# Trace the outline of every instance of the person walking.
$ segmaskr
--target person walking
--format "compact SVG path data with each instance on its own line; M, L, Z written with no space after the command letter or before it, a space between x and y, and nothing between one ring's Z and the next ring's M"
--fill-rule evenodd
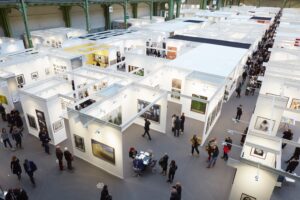
M6 113L5 108L2 104L1 102L0 105L0 113L3 121L7 121L6 117Z
M60 171L61 170L62 171L64 169L63 164L63 157L64 155L62 151L58 145L56 148L56 157L58 161Z
M159 164L161 166L162 170L161 174L163 174L163 176L166 176L167 172L168 162L169 157L168 156L166 152L165 154L161 159L160 157Z
M240 97L241 91L241 86L240 86L236 88L236 95L237 93L236 98L240 98L241 96Z
M183 112L180 118L180 126L182 134L184 133L184 127L185 119L185 115Z
M18 148L22 149L22 134L20 129L15 126L13 126L12 134L12 138L14 139L16 143L15 142L16 148Z
M291 156L289 160L285 161L285 163L289 163L289 161L298 156L300 156L300 147L296 147L292 156Z
M191 148L192 146L191 150L191 154L192 156L194 155L194 151L196 151L199 157L200 152L199 154L199 150L198 148L201 143L201 139L199 138L195 135L194 134L191 140L190 139L191 143Z
M240 141L241 146L243 146L246 138L246 136L248 132L248 127L246 127L246 129L244 131Z
M170 200L179 200L178 193L176 189L177 188L172 187L171 192Z
M149 139L150 141L151 139L151 137L149 133L151 123L150 122L146 117L145 120L144 131L145 131L143 135L141 136L145 137L146 133Z
M242 83L244 84L246 80L247 76L248 75L246 69L242 74Z
M41 142L42 142L42 146L44 147L45 153L49 154L50 156L50 152L49 143L51 140L51 139L46 131L47 130L42 129L39 133L39 137Z
M218 145L214 145L212 148L211 157L209 164L207 167L208 168L214 167L215 164L219 154L219 150L217 146Z
M293 173L297 166L298 166L299 162L299 155L296 156L290 160L286 169L286 172Z
M33 161L29 161L28 159L25 159L23 165L25 171L28 175L32 184L35 186L35 180L33 176L35 171L37 170L37 166L36 165Z
M12 133L13 128L13 124L14 124L12 115L9 113L6 115L6 118L8 123L9 133Z
M17 127L18 128L21 130L23 130L23 121L20 115L19 111L15 111L15 115L14 118L15 124Z
M208 157L207 162L210 162L211 158L211 154L213 149L213 146L217 144L216 139L217 138L213 138L210 140L209 141L206 147L206 150L208 154Z
M237 108L236 119L235 117L236 121L236 122L240 122L239 121L243 113L242 106L243 105L239 105Z
M177 192L177 199L180 200L181 200L182 188L180 183L178 182L177 181L176 185L173 186L174 190L175 188Z
M228 154L230 150L227 144L225 143L223 146L223 155L224 156L220 157L226 161L228 160Z
M175 136L175 124L176 116L174 113L172 116L172 131Z
M176 171L178 168L176 164L175 160L172 160L170 163L169 167L169 171L168 178L167 182L171 183L173 182Z
M108 191L108 186L106 185L104 185L103 190L102 188L100 200L112 200L112 198Z
M174 135L175 137L179 137L180 128L181 124L179 117L180 116L176 116L175 125L175 130Z
M22 171L21 166L19 162L19 159L15 156L13 156L11 162L10 166L12 173L17 175L19 181L21 178Z
M64 150L64 155L65 159L67 162L67 166L69 170L72 170L73 169L72 165L73 157L71 153L69 152L67 147L65 147Z
M5 148L7 148L7 143L9 145L11 149L13 148L9 138L9 134L7 133L5 128L2 128L1 138L3 142Z
M232 138L231 140L230 136L229 136L225 138L225 142L229 149L230 150L231 150L232 144Z
M288 129L288 130L283 132L283 137L281 138L288 140L292 140L293 138L293 134L291 130L292 129ZM282 149L284 149L287 144L288 143L282 143Z

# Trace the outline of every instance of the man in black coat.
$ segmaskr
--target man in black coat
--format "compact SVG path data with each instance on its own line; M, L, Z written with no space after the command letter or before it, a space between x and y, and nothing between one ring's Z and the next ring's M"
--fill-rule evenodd
M181 129L181 123L178 115L177 117L176 115L175 125L174 129L175 127L174 135L175 137L179 137L180 127Z
M42 142L42 146L43 146L46 153L50 155L49 144L49 143L51 139L48 134L45 130L41 130L39 134L40 141Z
M242 109L242 105L238 105L240 106L238 107L237 108L236 119L235 117L236 121L236 122L240 122L239 121L241 117L243 112Z
M293 138L293 134L291 130L292 129L288 129L288 130L283 132L283 137L281 138L288 140L292 140ZM287 144L286 143L282 143L282 149L284 149Z
M69 170L72 170L73 169L72 165L73 157L71 153L69 152L67 147L65 147L64 151L64 155L65 159L67 162L67 166Z
M28 175L30 179L30 180L35 187L35 181L33 176L35 171L37 170L37 168L34 162L32 161L30 161L26 159L25 158L23 166L25 171Z
M149 133L150 128L150 124L151 124L149 120L146 118L145 119L144 131L145 131L143 135L141 136L145 137L146 133L150 141L151 139L151 137Z
M62 151L58 145L56 148L56 157L58 161L60 170L62 171L63 169L63 156L64 156Z
M183 134L184 130L185 116L183 112L180 118L180 121L181 131Z

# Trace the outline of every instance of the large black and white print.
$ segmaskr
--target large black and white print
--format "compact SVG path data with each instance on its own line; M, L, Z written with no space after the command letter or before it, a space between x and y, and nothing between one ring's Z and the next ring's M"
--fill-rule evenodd
M74 139L75 147L79 150L83 152L85 152L85 149L84 138L79 136L75 134L74 135Z
M64 125L63 124L63 120L62 119L55 122L52 124L53 128L53 131L56 132L57 132L62 129Z
M255 200L257 199L253 197L244 193L242 193L240 200Z
M21 75L17 75L16 78L17 83L19 87L25 85L25 79L23 74L19 74Z
M28 114L27 115L28 122L30 127L34 129L37 129L37 126L36 121L34 117L35 116L32 116Z
M146 118L154 122L160 123L160 112L161 110L160 105L156 104L154 104L151 108L142 114L141 117ZM150 103L146 101L138 99L138 112L139 112L149 105Z
M38 122L39 128L47 133L48 133L48 131L45 117L44 112L37 110L36 109L36 114Z

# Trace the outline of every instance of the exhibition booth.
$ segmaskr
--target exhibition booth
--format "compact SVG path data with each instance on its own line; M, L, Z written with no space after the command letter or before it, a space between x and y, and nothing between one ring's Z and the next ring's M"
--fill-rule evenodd
M120 87L120 84L115 84L96 94L104 99L97 101L91 106L79 111L75 109L76 105L72 108L68 108L68 116L65 121L69 126L72 142L74 155L98 167L111 174L120 178L124 178L124 156L128 149L124 149L124 139L128 133L124 134L125 130L134 123L144 127L144 117L147 117L151 123L151 129L164 133L166 128L167 98L167 92L165 91L133 83L125 87ZM127 106L134 104L136 106ZM131 109L135 107L137 109Z
M0 56L1 56L5 54L11 53L23 50L25 49L23 41L20 39L10 38L4 37L0 37Z
M146 25L157 23L160 23L165 21L165 19L164 17L156 16L152 16L152 20L151 21L150 16L143 16L145 17L137 18L131 18L127 19L127 28L138 27L142 27ZM117 19L119 20L114 20L112 23L112 28L115 29L125 29L125 26L124 19Z
M105 72L89 67L82 67L66 73L63 75L68 79L64 79L60 77L53 77L25 87L20 92L20 97L22 106L29 132L31 134L38 137L39 131L44 128L48 133L52 140L51 143L55 145L67 139L66 132L63 121L61 118L67 110L67 107L77 103L76 109L79 110L86 108L95 102L98 98L89 98L95 93L106 88L115 83L122 81L122 77Z
M87 34L86 30L71 28L64 27L60 27L58 28L54 28L42 30L31 31L31 35L33 46L37 48L42 47L47 47L60 48L64 47L64 43L68 40L74 38Z
M269 62L276 61L281 62L279 61L286 63L284 64L298 65L300 61L300 50L292 49L283 49L285 48L276 49L272 48L268 50L272 53L271 54L270 57Z

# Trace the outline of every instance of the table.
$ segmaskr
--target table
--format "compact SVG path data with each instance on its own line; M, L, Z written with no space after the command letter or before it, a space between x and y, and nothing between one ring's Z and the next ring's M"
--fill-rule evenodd
M148 166L151 162L151 154L147 152L141 151L136 155L135 159L138 159L143 160L143 164L146 166Z

